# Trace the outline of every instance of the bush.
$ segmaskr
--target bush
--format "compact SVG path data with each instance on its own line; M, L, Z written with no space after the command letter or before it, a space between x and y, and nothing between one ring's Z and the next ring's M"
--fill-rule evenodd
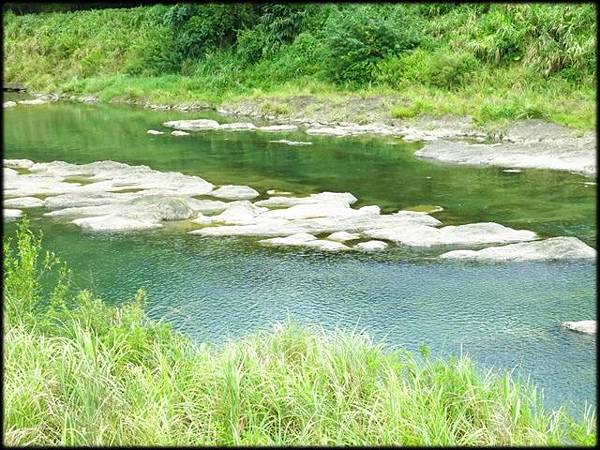
M477 70L478 62L473 56L465 52L452 52L446 47L433 52L417 49L407 54L381 61L377 66L376 73L377 80L390 86L396 88L407 82L412 83L416 82L449 90L453 90L462 86L471 79L473 73Z
M323 31L324 39L330 53L330 76L333 81L340 82L353 82L362 83L372 81L372 72L377 62L386 57L399 54L416 47L422 38L417 18L404 5L387 5L383 6L362 5L344 8L331 14Z

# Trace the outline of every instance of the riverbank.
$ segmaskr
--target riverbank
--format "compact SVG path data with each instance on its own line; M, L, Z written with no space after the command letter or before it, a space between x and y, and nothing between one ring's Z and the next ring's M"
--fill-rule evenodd
M445 163L503 167L511 169L524 169L531 168L563 170L590 176L596 176L596 136L594 132L579 133L569 128L537 119L518 120L510 123L501 131L485 130L475 124L472 117L463 117L452 115L437 117L426 116L412 119L399 119L391 117L386 108L386 99L382 97L342 97L324 100L314 96L298 96L277 98L245 100L218 107L205 102L189 102L170 104L159 104L141 100L113 99L110 103L123 103L161 111L170 110L189 112L215 111L222 115L235 117L242 121L245 131L250 120L280 124L291 124L302 129L307 135L322 135L335 137L369 135L400 137L406 142L423 141L426 146L414 154L418 157L435 160ZM35 99L17 102L28 106L63 100L94 104L100 102L99 97L92 95L48 94L34 93ZM10 101L4 103L4 107L15 107L17 103Z
M172 330L168 324L147 319L143 291L119 307L109 306L88 291L76 293L70 288L68 267L55 258L45 261L44 280L54 280L50 292L42 289L41 239L22 222L12 242L5 241L4 301L5 305L5 388L4 441L11 445L426 445L595 445L595 412L589 408L581 421L575 421L562 411L546 412L532 386L518 383L507 373L480 373L466 356L446 361L430 358L428 347L422 347L420 356L374 343L365 334L344 332L329 333L317 328L308 328L289 323L220 345L198 344Z
M247 5L242 8L155 5L148 7L21 15L5 14L5 81L21 83L33 91L57 93L61 95L96 96L99 100L173 107L188 110L211 108L243 115L333 123L416 122L440 119L453 128L459 123L490 135L501 135L514 120L537 119L565 126L581 134L595 129L595 11L591 5L365 5L341 5L277 6L254 9ZM358 48L346 48L349 42L355 42Z

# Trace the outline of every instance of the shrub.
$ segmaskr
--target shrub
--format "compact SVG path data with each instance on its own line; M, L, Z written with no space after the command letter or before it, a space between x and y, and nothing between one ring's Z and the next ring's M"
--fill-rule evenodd
M382 61L377 65L376 76L378 81L396 88L400 87L404 82L416 82L450 90L461 87L470 79L477 68L478 62L473 56L465 52L453 52L446 47L433 52L428 52L422 49L418 49L400 56L387 59Z
M383 6L363 5L353 6L331 13L323 32L325 41L330 55L330 78L337 82L366 82L371 81L372 72L377 62L386 57L399 54L405 51L416 47L421 39L417 18L404 5L387 5Z

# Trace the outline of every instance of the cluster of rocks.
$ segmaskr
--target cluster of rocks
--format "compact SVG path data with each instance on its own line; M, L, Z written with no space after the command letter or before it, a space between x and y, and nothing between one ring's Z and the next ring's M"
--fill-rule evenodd
M258 242L270 246L298 246L329 251L361 250L372 251L384 250L390 244L419 248L458 246L464 249L449 251L440 256L445 259L469 259L485 261L548 260L571 258L595 258L596 251L574 237L561 237L542 240L532 231L514 229L490 222L445 226L429 213L442 210L435 205L383 215L377 205L351 207L358 199L350 193L324 192L296 198L288 192L267 191L268 198L257 199L261 194L251 187L238 185L215 186L199 177L173 172L160 172L145 166L134 166L112 161L102 161L79 165L59 161L39 163L23 159L4 160L4 216L6 221L19 217L25 208L47 208L46 217L67 219L80 228L96 231L125 231L161 228L164 221L185 220L200 227L189 233L204 236L251 236L263 238ZM465 250L465 248L485 246L483 250ZM197 123L188 127L205 126Z
M291 132L298 131L297 125L279 125L257 126L249 122L219 124L217 121L209 119L195 119L193 120L184 120L168 121L163 123L164 127L174 128L170 135L177 136L188 136L191 132L212 130L225 131L255 131L271 133L280 132ZM268 142L279 143L295 146L306 145L312 145L312 142L297 141L283 140L274 140ZM163 135L165 132L153 129L149 129L146 134L155 135Z
M426 144L414 154L418 157L435 160L446 163L508 167L510 172L516 173L525 168L537 168L562 170L589 175L596 175L596 158L595 154L596 142L595 134L590 132L581 137L576 136L574 132L564 127L538 120L515 122L508 130L500 142L484 143L487 134L473 131L466 131L459 127L454 130L442 126L430 128L412 125L391 125L379 122L363 125L345 122L328 125L304 123L304 132L309 135L341 137L350 136L373 135L397 137L409 142L414 141L422 141ZM174 128L173 135L186 135L190 132L205 130L217 130L296 131L300 128L295 124L258 127L249 122L221 124L213 120L204 119L171 121L163 123L164 126ZM466 135L478 142L472 143L463 139ZM305 143L286 141L290 145L304 145ZM155 130L148 130L152 134L162 134Z
M306 134L337 137L369 135L389 136L402 138L406 141L431 141L443 138L464 136L460 130L452 131L444 128L427 130L410 126L394 126L379 122L363 125L343 122L335 125L325 125L318 123L308 123L300 122ZM179 120L164 122L164 126L176 129L178 135L185 135L189 132L211 130L250 131L279 132L291 132L300 130L297 124L285 124L266 126L257 126L249 122L241 122L222 124L210 119L194 119L192 120ZM305 145L311 143L288 141L272 141L286 143L290 145ZM486 135L482 133L471 133L470 136L483 140ZM148 134L164 134L156 130L148 130Z

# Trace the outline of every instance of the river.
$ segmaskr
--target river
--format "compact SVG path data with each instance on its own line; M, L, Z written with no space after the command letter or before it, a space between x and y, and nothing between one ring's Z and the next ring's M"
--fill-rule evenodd
M73 224L42 218L42 209L31 209L32 226L43 230L46 245L71 263L78 288L90 287L111 304L132 296L138 287L147 289L149 317L166 320L195 339L218 343L289 318L299 322L366 330L374 339L413 350L426 343L436 357L467 352L482 368L514 369L519 377L530 377L543 391L548 408L565 404L572 413L581 413L585 402L596 405L596 337L561 329L561 321L596 319L596 261L576 261L487 264L436 259L437 252L408 250L399 246L378 254L345 253L335 254L306 249L276 249L259 246L256 238L215 238L186 234L190 226L172 222L160 230L119 234L83 232ZM154 111L124 106L58 103L4 110L4 157L79 163L108 160L147 165L153 169L197 175L214 184L244 184L264 194L269 188L303 194L327 191L352 192L359 200L355 206L377 204L385 213L421 204L441 205L444 211L433 214L446 225L494 221L512 228L533 230L543 237L574 236L596 247L596 188L589 178L564 172L531 169L508 173L502 169L443 165L417 159L413 154L421 145L392 138L339 138L308 136L302 133L274 133L205 131L182 137L146 135L148 128L159 129L162 121L187 118L212 118L224 123L235 121L214 114ZM312 146L291 146L269 141L283 139L312 142ZM14 229L14 222L6 225L5 233Z

